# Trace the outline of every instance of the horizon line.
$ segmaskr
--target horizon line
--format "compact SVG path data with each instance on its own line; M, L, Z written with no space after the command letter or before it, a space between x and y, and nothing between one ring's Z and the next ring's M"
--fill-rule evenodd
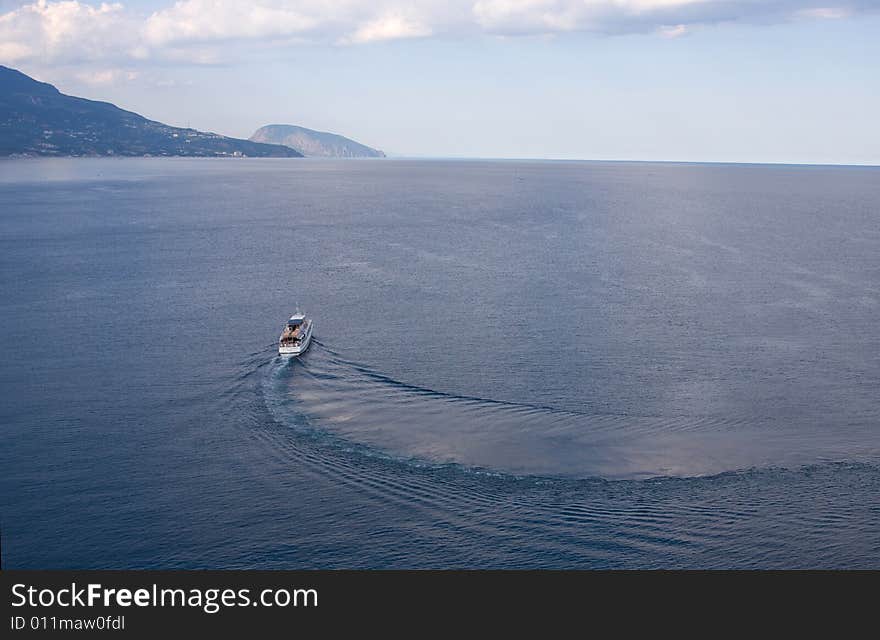
M305 160L318 161L384 161L393 160L416 161L508 162L533 162L576 163L657 164L770 166L852 168L880 168L880 163L824 162L747 161L706 160L613 159L529 157L458 156L404 155L387 155L383 157L324 157L320 156L284 157L252 157L246 156L235 158L220 156L146 155L59 155L55 156L20 154L0 156L0 161L25 160L82 160L111 159L116 160L149 159L225 160L229 159L271 161Z

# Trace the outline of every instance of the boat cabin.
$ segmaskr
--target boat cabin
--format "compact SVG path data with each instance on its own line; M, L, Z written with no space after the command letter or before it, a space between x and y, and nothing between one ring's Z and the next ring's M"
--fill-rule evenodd
M288 320L281 338L281 342L289 342L296 341L300 339L305 318L304 314L295 314Z

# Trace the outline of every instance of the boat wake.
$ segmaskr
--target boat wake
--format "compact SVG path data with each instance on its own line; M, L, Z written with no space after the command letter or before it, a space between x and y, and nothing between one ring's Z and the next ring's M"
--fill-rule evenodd
M877 461L838 461L801 450L805 465L785 469L775 462L762 469L750 464L737 471L730 461L749 460L747 441L759 427L745 421L599 415L457 395L407 384L348 359L315 340L307 355L292 361L267 356L273 345L241 365L260 376L241 374L227 409L236 415L253 417L245 432L265 450L266 490L279 489L283 495L309 493L309 507L284 527L294 527L301 517L307 525L297 529L285 561L300 568L303 549L316 551L315 567L653 568L666 567L736 568L873 566L868 541L876 539L877 515L865 511L863 496L877 494L880 472ZM707 448L727 430L740 448L707 453L694 444L691 449L660 448L655 443L691 439ZM682 477L645 478L670 467L673 460ZM278 556L254 558L247 566L278 566ZM770 438L765 437L753 446L764 451ZM784 457L775 449L767 460Z
M420 465L455 466L483 472L522 476L618 479L708 476L731 471L773 467L798 468L818 462L875 462L880 454L870 438L841 437L839 433L806 430L768 418L764 420L733 416L649 416L568 411L552 407L459 395L407 384L346 358L315 339L310 354L294 362L275 362L265 382L267 405L275 418L300 430L372 456L386 456Z

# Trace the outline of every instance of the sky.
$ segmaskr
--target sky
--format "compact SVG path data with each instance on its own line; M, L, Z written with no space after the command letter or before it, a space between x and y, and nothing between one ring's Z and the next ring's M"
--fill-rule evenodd
M56 85L62 92L107 101L165 123L246 138L264 124L287 123L337 132L396 156L880 164L880 0L251 0L202 0L105 2L0 0L0 63Z

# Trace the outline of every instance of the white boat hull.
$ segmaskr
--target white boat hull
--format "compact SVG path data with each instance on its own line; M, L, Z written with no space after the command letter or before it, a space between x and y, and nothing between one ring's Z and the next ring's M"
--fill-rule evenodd
M304 353L309 347L312 337L312 324L310 320L304 337L296 345L284 344L279 344L279 355L289 357L295 357Z

